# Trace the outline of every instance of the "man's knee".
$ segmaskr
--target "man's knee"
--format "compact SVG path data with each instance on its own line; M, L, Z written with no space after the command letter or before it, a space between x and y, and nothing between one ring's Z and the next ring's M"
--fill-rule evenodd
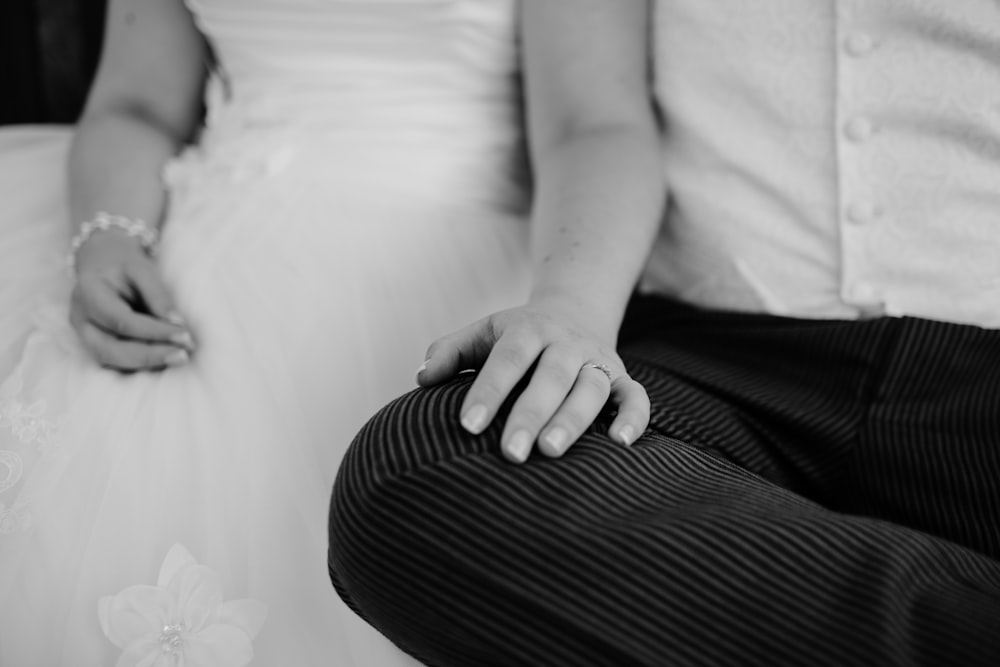
M342 461L332 495L330 513L331 567L337 555L345 555L372 539L370 530L386 530L384 513L393 512L392 507L416 505L424 501L406 496L421 493L419 484L411 483L430 474L439 478L460 475L465 467L457 462L480 458L499 458L500 424L495 424L480 435L472 436L461 427L458 417L460 407L471 381L470 376L461 378L436 388L415 390L395 400L376 414L358 434ZM447 484L435 484L445 494Z
M480 455L488 452L490 442L496 439L489 430L480 436L472 436L460 426L458 416L460 407L472 378L462 377L454 381L435 388L414 390L400 397L376 413L356 436L341 464L335 489L355 492L416 471L422 468L457 458Z

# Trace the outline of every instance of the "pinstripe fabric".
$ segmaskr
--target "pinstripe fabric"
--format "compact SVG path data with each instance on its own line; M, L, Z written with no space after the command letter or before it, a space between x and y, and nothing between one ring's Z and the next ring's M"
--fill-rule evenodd
M560 462L535 457L526 466L510 466L498 454L499 424L475 438L459 428L456 414L470 379L406 395L377 415L359 435L342 465L332 500L330 572L339 593L352 607L406 650L430 665L832 665L1000 665L1000 332L914 319L882 319L858 322L814 321L702 311L647 297L632 304L621 341L630 370L647 386L655 408L650 430L630 449L610 444L598 423Z

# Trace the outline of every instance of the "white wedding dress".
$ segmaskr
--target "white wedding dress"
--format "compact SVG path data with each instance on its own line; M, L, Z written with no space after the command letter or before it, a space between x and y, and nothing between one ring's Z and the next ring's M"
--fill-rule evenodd
M527 287L527 231L521 182L514 0L189 0L189 6L221 62L207 90L207 124L199 142L163 169L171 198L158 257L163 273L196 337L199 349L189 365L159 373L120 374L95 367L66 322L70 283L64 261L71 229L65 208L65 164L70 128L0 129L0 664L4 667L110 667L116 665L208 667L387 667L416 664L347 610L328 581L325 562L328 495L340 456L364 421L384 403L410 388L427 344L435 337L523 298Z

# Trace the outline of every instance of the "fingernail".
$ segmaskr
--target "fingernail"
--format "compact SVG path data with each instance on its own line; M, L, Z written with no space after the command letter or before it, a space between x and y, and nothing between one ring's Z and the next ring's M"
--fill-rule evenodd
M564 428L558 427L554 427L546 432L543 437L543 440L547 445L549 449L549 454L553 456L559 456L565 451L567 443L568 435Z
M184 364L188 362L190 357L186 350L176 350L165 357L164 361L167 366L176 366Z
M462 426L468 431L473 434L480 434L486 425L487 415L487 408L483 405L477 404L465 412L461 419Z
M180 326L185 326L185 320L179 312L175 311L171 311L166 317L166 320L171 323Z
M190 333L185 331L173 334L170 338L171 342L186 348L193 349L194 345L193 339Z
M631 445L635 439L635 429L630 425L624 425L618 431L618 435L622 443L626 446Z
M527 431L519 430L512 435L506 444L505 448L510 458L515 461L521 463L527 460L532 444L532 437Z

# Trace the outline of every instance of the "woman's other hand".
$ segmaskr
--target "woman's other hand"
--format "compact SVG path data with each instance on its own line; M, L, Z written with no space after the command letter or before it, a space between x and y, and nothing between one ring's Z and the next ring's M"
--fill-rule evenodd
M515 396L515 387L524 380L524 388L516 395L501 438L501 451L511 462L524 463L534 446L546 456L558 457L565 453L609 404L617 411L608 434L622 445L630 445L648 426L650 403L644 388L630 377L614 348L614 343L589 330L580 313L569 313L553 304L533 303L497 313L433 342L417 377L419 384L429 386L447 380L463 370L481 368L461 407L460 420L470 433L479 434L490 424L507 398Z
M75 227L101 210L122 217L162 223L167 197L162 178L164 164L196 135L202 117L202 93L210 62L209 48L184 0L108 0L101 61L84 110L76 128L69 163L70 223ZM113 229L94 233L78 250L76 261L77 282L72 295L70 320L88 350L101 365L126 372L159 369L187 362L194 349L191 333L174 312L173 302L156 265L135 239Z
M186 363L194 351L194 342L191 334L176 310L171 296L161 277L158 266L136 239L116 230L98 231L78 250L76 265L77 281L71 297L70 320L85 346L99 364L105 367L125 372L157 370Z

